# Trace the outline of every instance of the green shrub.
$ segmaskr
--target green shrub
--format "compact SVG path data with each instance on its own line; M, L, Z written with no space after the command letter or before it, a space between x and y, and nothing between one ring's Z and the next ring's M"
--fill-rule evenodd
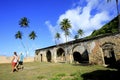
M36 78L40 80L45 78L45 76L39 76Z
M58 77L63 77L67 75L65 73L61 73L56 75Z
M59 77L55 77L50 79L48 80L61 80L61 78Z

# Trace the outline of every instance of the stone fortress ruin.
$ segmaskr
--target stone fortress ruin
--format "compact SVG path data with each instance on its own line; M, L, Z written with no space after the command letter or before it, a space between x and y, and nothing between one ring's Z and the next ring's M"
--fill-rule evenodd
M66 43L58 44L60 45L55 45L40 49L35 50L35 61L42 62L50 62L57 63L61 62L61 63L65 62L70 63L83 63L100 64L107 65L115 63L116 61L120 60L120 33L116 33L114 34L108 34L102 35L87 39L87 37L85 40L85 38L72 41Z

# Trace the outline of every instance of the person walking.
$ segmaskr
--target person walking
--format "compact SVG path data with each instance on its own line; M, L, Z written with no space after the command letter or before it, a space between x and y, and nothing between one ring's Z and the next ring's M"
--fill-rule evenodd
M22 53L21 52L19 59L20 57L19 62L20 69L23 69L24 68L23 63L24 57Z
M15 51L11 62L12 66L12 72L17 71L18 71L17 66L18 61L19 59L16 52Z

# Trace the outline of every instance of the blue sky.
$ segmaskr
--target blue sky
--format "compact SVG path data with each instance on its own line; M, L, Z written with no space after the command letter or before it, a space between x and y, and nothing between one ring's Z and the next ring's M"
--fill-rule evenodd
M62 19L67 18L70 20L72 27L70 30L71 35L69 36L68 40L74 40L73 38L76 33L78 29L82 29L84 32L84 36L82 37L90 35L93 30L101 28L101 27L112 19L117 15L116 10L116 5L115 0L111 0L111 2L107 4L107 0L0 0L0 46L0 55L8 56L12 56L14 51L16 51L19 55L21 52L25 54L25 51L22 45L21 46L21 42L19 39L15 39L15 35L18 30L22 31L23 37L22 41L24 44L29 56L34 56L34 53L35 49L43 48L46 47L50 46L55 45L55 43L54 36L56 32L59 32L61 34L60 43L66 42L65 41L64 33L60 30L60 25L59 25L62 20ZM19 19L23 17L27 17L29 19L30 25L29 23L29 28L21 28L19 25ZM36 32L37 36L38 37L34 40L30 40L28 37L28 34L33 30ZM119 9L120 7L120 0L119 1Z

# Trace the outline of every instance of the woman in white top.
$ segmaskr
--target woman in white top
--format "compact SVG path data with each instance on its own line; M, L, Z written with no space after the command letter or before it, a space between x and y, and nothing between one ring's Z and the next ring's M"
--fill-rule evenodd
M18 71L17 67L16 66L19 59L16 52L14 52L14 55L12 59L12 72L14 72L14 70Z

